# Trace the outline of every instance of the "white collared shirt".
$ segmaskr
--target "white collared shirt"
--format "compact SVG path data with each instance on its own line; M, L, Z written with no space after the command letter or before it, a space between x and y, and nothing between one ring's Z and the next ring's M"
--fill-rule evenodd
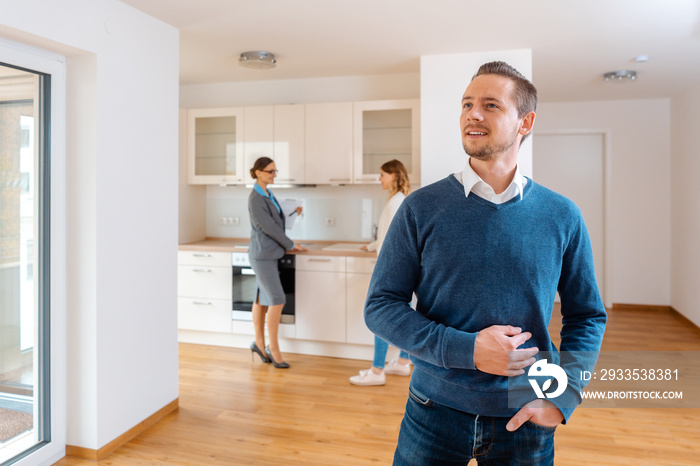
M513 179L507 188L501 194L496 194L492 187L485 182L481 178L471 167L468 160L463 171L454 174L458 181L462 183L464 187L465 194L468 198L469 193L472 192L479 197L495 204L502 204L519 195L522 200L524 186L527 184L527 179L521 174L517 165Z

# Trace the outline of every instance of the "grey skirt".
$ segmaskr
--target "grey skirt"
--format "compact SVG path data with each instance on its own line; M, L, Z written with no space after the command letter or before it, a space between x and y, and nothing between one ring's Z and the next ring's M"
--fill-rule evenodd
M258 302L261 306L272 306L286 303L285 294L280 279L277 259L271 260L262 260L250 259L251 266L255 273L257 286L256 295Z

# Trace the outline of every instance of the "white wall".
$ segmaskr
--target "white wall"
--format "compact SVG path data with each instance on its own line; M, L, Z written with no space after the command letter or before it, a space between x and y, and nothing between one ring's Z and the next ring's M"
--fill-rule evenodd
M700 203L698 199L697 178L700 173L700 151L698 147L697 130L700 126L700 85L673 98L671 108L671 232L671 305L695 324L700 326L700 301L698 297L698 286L700 282Z
M671 185L670 166L670 101L666 99L651 100L539 104L533 137L542 132L591 130L606 132L610 135L610 178L607 183L612 192L608 193L612 212L608 216L613 224L608 227L611 236L606 242L611 247L605 252L610 265L606 270L612 275L608 279L607 300L614 303L668 305L671 301L670 255L671 251L670 200Z
M487 62L498 60L506 61L528 78L532 80L532 55L530 50L514 50L491 52L421 56L421 186L440 180L451 173L463 170L468 157L463 150L459 123L462 96L472 77L481 65ZM522 173L527 176L532 176L532 140L528 137L520 147L518 163Z
M179 31L114 0L73 0L69 3L49 0L0 0L0 36L67 54L67 180L52 180L67 185L67 212L52 212L54 216L67 215L67 247L68 355L67 444L90 449L100 448L177 398L178 386L176 287L177 214L178 100Z

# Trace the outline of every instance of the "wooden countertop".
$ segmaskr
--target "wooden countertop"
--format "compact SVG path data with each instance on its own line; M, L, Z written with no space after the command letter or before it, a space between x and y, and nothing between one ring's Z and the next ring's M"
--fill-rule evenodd
M211 251L220 252L247 252L249 238L206 238L203 240L179 245L179 250ZM366 242L350 242L344 241L341 243L348 243L357 244L358 251L347 251L323 250L323 248L334 244L340 243L340 241L331 241L299 240L297 242L307 248L309 251L287 251L288 254L311 255L338 256L365 257L376 258L376 252L366 252L359 249Z

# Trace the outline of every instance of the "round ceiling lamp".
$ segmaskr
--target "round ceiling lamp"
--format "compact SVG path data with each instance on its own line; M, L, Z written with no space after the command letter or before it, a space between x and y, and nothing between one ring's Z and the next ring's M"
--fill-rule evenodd
M605 73L603 76L605 81L618 81L631 80L635 80L637 75L636 71L628 70L619 70L621 71L616 71Z
M263 69L267 69L274 68L276 64L276 59L272 53L261 51L251 51L247 52L241 53L239 60L240 65L248 68Z

